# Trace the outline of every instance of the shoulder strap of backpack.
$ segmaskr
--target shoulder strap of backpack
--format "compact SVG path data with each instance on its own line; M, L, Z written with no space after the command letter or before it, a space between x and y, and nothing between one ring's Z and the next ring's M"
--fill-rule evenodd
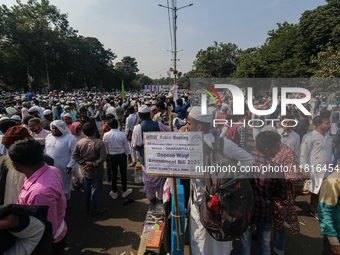
M204 145L204 152L206 159L204 162L206 168L207 167L213 165L216 160L215 159L216 151L214 142L212 145L210 145L205 142ZM213 174L208 172L206 173L210 175L207 179L206 177L205 186L205 192L208 194L212 193L211 188L218 183L216 183L216 178L214 178Z

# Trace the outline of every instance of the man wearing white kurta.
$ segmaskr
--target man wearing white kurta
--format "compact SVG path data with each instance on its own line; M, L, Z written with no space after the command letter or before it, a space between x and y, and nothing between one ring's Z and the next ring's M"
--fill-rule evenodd
M191 254L196 255L224 254L225 255L230 254L232 247L232 241L217 241L211 237L202 224L200 220L199 204L202 200L205 193L205 179L191 179L191 191L193 196L189 196L194 199L189 202L190 209L189 228L190 233L189 236L189 243L191 250ZM212 123L213 115L209 110L206 115L201 115L201 107L195 106L190 112L190 131L203 131L204 133L204 142L208 145L212 146L215 141L215 137L210 133L205 133L209 128L209 124ZM224 139L224 153L228 155L232 159L239 161L241 165L247 166L251 166L254 161L253 157L247 152L237 145L228 139ZM208 128L203 128L204 124Z
M283 127L277 130L278 134L282 135L281 136L281 142L283 143L293 150L298 157L300 157L301 148L300 141L300 137L297 133L292 130L292 126L296 123L293 121L291 121L295 118L293 116L289 116L287 115L282 118L286 127Z
M100 105L97 103L95 103L95 109L93 118L95 121L95 122L98 132L100 132L102 128L103 123L102 122L101 112Z
M128 112L130 113L126 120L125 134L128 135L129 131L133 131L135 125L139 124L139 118L135 112L134 112L135 110L133 106L131 106L128 108ZM132 158L132 161L129 167L134 167L139 159L139 152L133 149L131 141L128 141L131 154Z
M76 166L75 161L71 158L75 145L77 142L76 138L71 134L66 126L65 122L60 120L56 120L50 123L51 133L46 138L45 145L46 153L54 159L55 167L59 169L61 173L63 182L63 189L67 200L71 199L72 177L72 172Z
M312 215L316 216L319 196L319 192L323 181L329 175L331 170L330 166L332 163L332 139L327 132L331 129L331 124L329 118L325 118L318 116L313 119L313 123L316 127L316 129L310 133L306 134L303 138L301 145L301 149L300 164L302 168L309 172L310 177L310 181L304 187L312 192L311 196L311 200L309 208Z
M115 101L111 101L110 104L109 108L108 106L105 112L106 115L110 114L110 113L114 115L115 116L115 120L116 118L118 121L118 119L115 107L114 106L115 103L113 102Z

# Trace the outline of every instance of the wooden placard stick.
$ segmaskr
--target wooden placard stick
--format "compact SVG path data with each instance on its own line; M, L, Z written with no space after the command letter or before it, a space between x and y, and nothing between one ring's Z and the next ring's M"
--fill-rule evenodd
M177 181L175 177L172 178L173 182L174 201L175 214L176 228L177 247L177 250L180 251L181 249L181 242L182 244L181 235L181 231L179 209L178 196ZM169 122L170 131L173 132L173 120L171 112L171 106L168 106L168 110Z

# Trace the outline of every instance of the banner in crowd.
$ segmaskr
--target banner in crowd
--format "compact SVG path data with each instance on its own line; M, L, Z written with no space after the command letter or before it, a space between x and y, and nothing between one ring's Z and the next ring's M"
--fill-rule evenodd
M145 163L146 173L151 176L176 177L187 178L204 175L204 173L196 171L198 166L203 166L203 132L145 132L144 134L144 145Z

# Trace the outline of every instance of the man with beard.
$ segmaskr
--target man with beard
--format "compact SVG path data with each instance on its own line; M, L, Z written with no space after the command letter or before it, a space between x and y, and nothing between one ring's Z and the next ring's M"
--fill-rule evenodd
M30 130L30 135L34 138L46 138L50 133L50 131L48 131L42 128L42 125L40 119L36 118L33 118L28 121L28 125Z
M85 107L81 107L80 110L80 117L77 121L81 123L83 126L86 123L90 123L94 125L95 125L95 123L94 119L88 117L87 114L87 109Z
M47 135L45 143L46 153L53 158L55 163L55 167L60 170L63 182L63 187L65 196L68 201L71 197L72 179L72 170L75 166L75 161L71 158L77 140L69 131L64 122L60 120L56 120L51 123L51 134Z

